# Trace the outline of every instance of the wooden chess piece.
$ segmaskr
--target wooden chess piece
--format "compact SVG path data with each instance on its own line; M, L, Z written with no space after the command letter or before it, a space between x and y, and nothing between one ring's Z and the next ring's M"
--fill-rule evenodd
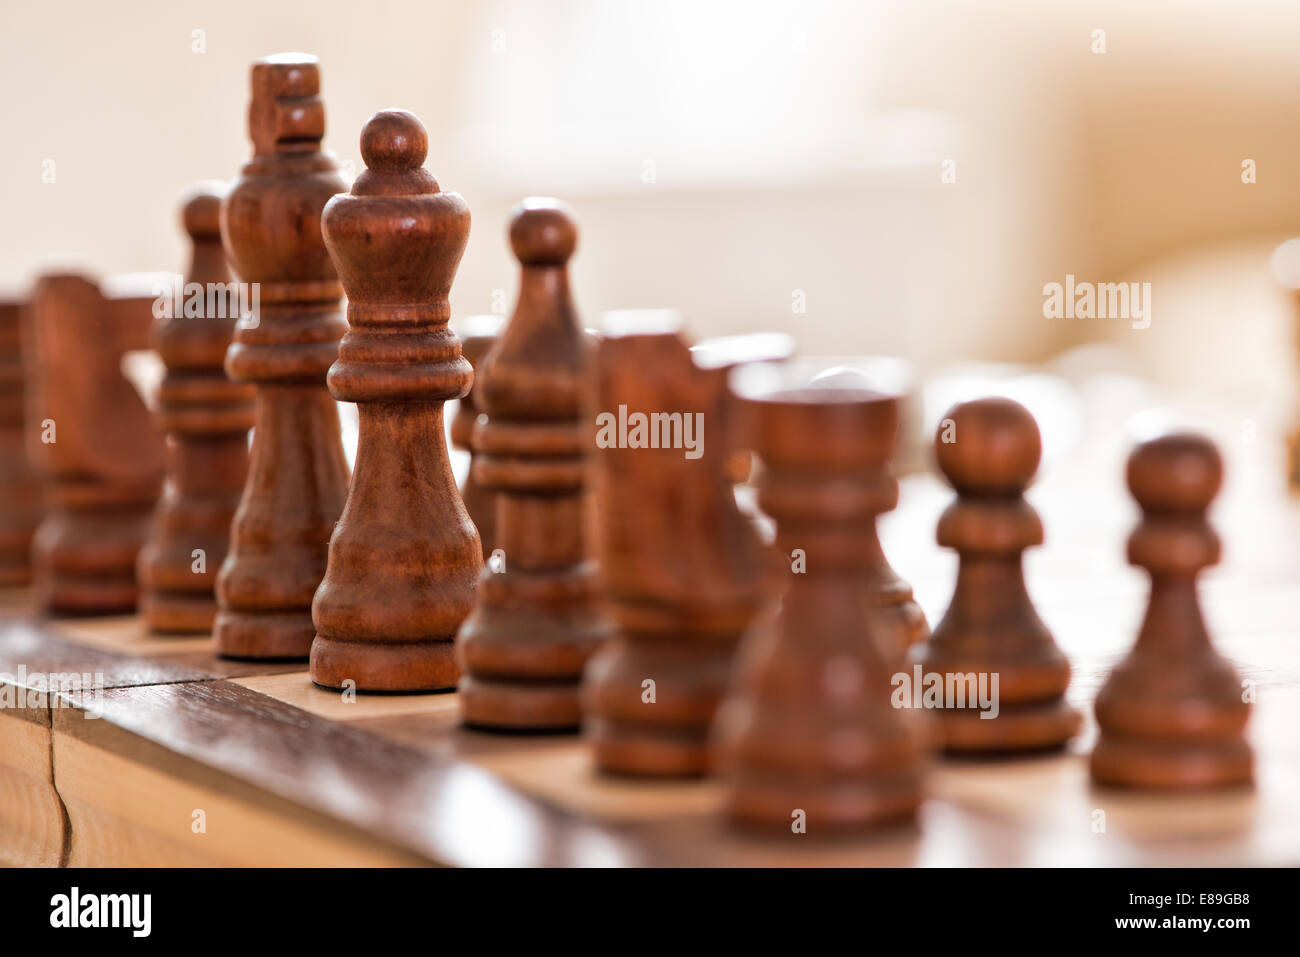
M37 283L24 337L29 455L44 479L47 510L32 543L36 607L53 614L108 614L133 612L137 604L136 562L163 479L163 444L136 387L122 375L122 358L125 352L147 348L157 279L148 275L118 277L101 287L81 276L64 274L45 276Z
M493 315L468 316L453 325L460 340L462 354L476 372L469 393L460 399L451 426L451 438L455 447L471 453L470 467L460 488L462 500L479 533L483 557L487 561L496 545L495 520L495 495L482 487L474 473L473 463L476 457L472 442L474 429L481 412L476 399L476 393L481 386L481 369L483 362L505 324L504 317Z
M594 403L598 413L635 424L635 417L667 412L703 426L694 436L699 454L658 441L658 448L635 447L631 429L626 446L598 437L595 475L601 592L619 628L588 665L583 683L585 731L599 769L612 773L667 777L695 776L709 768L709 729L730 677L736 644L766 595L780 579L773 553L762 543L752 522L737 506L732 485L737 472L739 428L727 385L727 371L742 360L787 358L793 347L788 336L759 334L707 341L688 351L676 315L646 310L608 314L598 354Z
M789 834L800 820L809 834L868 830L913 820L920 803L928 742L920 715L893 707L891 690L896 658L876 633L878 597L872 583L869 541L878 514L894 506L898 492L888 464L898 424L898 397L811 375L809 366L795 360L784 370L761 363L736 368L730 384L744 407L762 469L757 479L759 505L775 520L777 552L804 559L790 561L786 591L776 615L760 615L742 640L730 690L718 714L714 729L717 767L726 788L726 814L737 824Z
M1252 777L1252 754L1244 733L1250 710L1238 673L1213 647L1202 617L1197 596L1197 575L1220 558L1220 541L1206 520L1206 511L1222 484L1223 466L1219 452L1209 440L1194 434L1171 434L1137 445L1127 462L1127 484L1142 510L1142 519L1128 540L1128 562L1146 569L1152 582L1147 612L1134 647L1112 672L1094 702L1101 733L1091 759L1092 778L1101 784L1150 789L1185 790L1250 784Z
M509 233L512 249L523 270L515 312L482 364L483 379L476 397L482 412L472 440L478 456L473 467L480 486L497 495L496 536L505 564L490 563L483 571L478 603L459 634L459 653L464 675L458 692L463 720L471 726L510 731L576 731L580 725L579 684L586 661L612 629L597 609L585 514L588 465L581 393L591 363L591 347L571 300L566 266L577 245L577 228L567 208L554 199L526 199L513 213Z
M896 572L885 555L875 521L863 541L865 556L864 573L875 600L872 609L872 630L891 658L900 659L915 645L929 636L929 627L922 609L915 599L912 586ZM889 375L885 360L864 357L858 360L804 359L809 367L825 365L810 384L823 388L852 389L885 392L898 398L900 425L908 398L901 389L908 383L895 375ZM888 503L882 511L892 510L897 505L897 482L894 477L893 456L902 451L897 438L890 457L890 469L882 481L894 482L894 494L880 501Z
M1060 747L1078 731L1081 719L1063 698L1070 679L1070 664L1035 611L1026 590L1022 565L1022 551L1044 541L1041 518L1023 498L1041 458L1041 439L1036 422L1024 407L1009 399L994 397L960 403L948 411L935 437L937 464L958 496L939 519L937 543L957 550L960 562L954 594L947 611L927 641L913 650L919 673L941 675L947 695L948 676L974 676L954 686L954 696L934 711L944 748L950 752L1018 752ZM996 710L980 706L979 682L995 699Z
M361 152L368 169L357 178L350 193L329 200L322 219L325 241L347 293L349 326L327 380L336 399L357 402L360 426L355 471L345 507L330 542L328 568L312 604L317 633L311 649L310 677L318 685L337 688L350 678L361 691L428 691L455 687L458 675L452 640L473 606L481 560L480 540L456 489L446 442L443 404L468 392L474 374L449 326L449 291L468 238L471 214L460 194L443 191L424 167L428 135L417 117L403 110L384 110L371 117L361 133Z
M42 514L40 482L29 463L26 451L24 405L24 380L21 335L22 312L28 307L26 303L17 301L0 301L0 587L24 586L31 582L31 543Z
M231 279L221 244L219 217L226 184L210 182L198 185L183 202L182 223L192 243L192 261L182 291L181 310L170 309L155 325L155 345L167 369L159 391L158 425L167 435L167 481L138 564L142 615L148 627L155 632L210 633L216 613L214 580L228 549L231 523L245 482L248 460L248 431L253 424L255 390L251 384L231 382L222 367L239 314L239 299L232 294Z
M257 408L247 481L231 531L230 549L215 582L219 610L214 627L215 650L225 657L266 659L307 658L315 632L310 610L313 596L325 570L329 538L346 499L349 478L335 402L325 387L325 374L338 354L338 341L347 326L340 313L342 289L320 234L320 213L328 199L347 189L333 156L321 151L325 117L316 58L301 54L282 54L258 61L252 66L249 129L255 152L224 200L220 223L227 257L237 277L257 290L258 309L237 325L224 367L232 380L256 384Z

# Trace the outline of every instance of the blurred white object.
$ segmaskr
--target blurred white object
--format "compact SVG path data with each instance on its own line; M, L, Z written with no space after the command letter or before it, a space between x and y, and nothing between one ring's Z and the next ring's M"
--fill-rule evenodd
M158 411L158 394L161 382L166 372L166 367L158 354L152 350L132 350L123 354L120 360L120 368L123 375L134 387L147 407L152 411Z

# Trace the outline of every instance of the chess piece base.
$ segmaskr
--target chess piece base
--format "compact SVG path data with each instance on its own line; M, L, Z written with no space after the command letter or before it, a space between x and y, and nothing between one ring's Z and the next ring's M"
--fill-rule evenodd
M133 575L124 573L118 576L86 577L58 574L37 582L34 598L35 606L53 615L82 616L102 616L132 613L136 610L139 594Z
M937 709L933 711L941 745L945 751L953 753L1038 751L1061 747L1081 729L1082 716L1062 700L1044 702L1041 706L1004 707L994 719L980 718L981 712L975 709Z
M34 538L33 557L36 607L53 614L84 615L128 614L136 611L139 595L135 572L136 558L143 542L150 513L150 505L105 502L102 508L69 506L51 511Z
M481 577L479 604L463 624L458 641L464 675L458 691L465 723L477 727L516 731L570 732L578 730L582 717L579 687L585 665L612 632L612 625L596 612L592 596L591 569L583 564L557 572L485 571Z
M659 777L688 777L704 775L709 767L708 732L727 685L736 643L714 635L683 635L676 639L657 633L644 638L620 635L607 642L587 665L584 703L587 736L592 746L597 768L610 773ZM654 681L651 698L649 680Z
M463 723L471 727L508 731L541 731L559 733L577 732L581 723L578 679L550 682L497 681L468 675L461 682L458 693Z
M1091 757L1091 773L1094 781L1100 785L1158 790L1204 790L1251 785L1253 778L1253 754L1244 740L1188 745L1162 741L1138 740L1103 734Z
M140 614L151 632L175 634L208 634L212 631L217 612L217 606L210 590L195 594L149 590L142 592L140 600Z
M213 631L215 651L220 657L249 660L304 660L308 658L315 632L310 614L305 611L249 613L223 608L217 613Z
M707 729L686 728L672 729L623 724L619 722L588 718L585 726L586 740L591 746L596 766L602 772L619 775L656 778L679 778L700 777L707 773L710 767Z
M838 781L833 783L809 778L801 788L797 781L762 778L750 773L734 778L727 800L726 812L732 823L743 829L791 833L796 811L802 811L809 832L846 832L882 829L914 823L922 800L921 776L919 772L907 772L896 775L864 781Z
M343 688L346 681L351 681L356 690L364 692L429 692L455 689L459 675L453 641L441 639L415 642L348 641L316 635L313 628L308 638L311 680L319 686L334 689Z

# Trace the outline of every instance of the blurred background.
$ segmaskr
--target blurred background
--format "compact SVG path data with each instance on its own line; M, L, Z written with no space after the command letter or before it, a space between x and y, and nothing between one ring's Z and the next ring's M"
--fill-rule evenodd
M1293 0L1047 3L1024 0L937 2L491 0L271 3L264 0L139 0L128 5L53 0L5 7L0 40L1 115L9 146L0 153L7 228L0 232L0 282L19 292L44 268L75 266L96 274L184 267L176 202L196 179L232 177L249 152L245 127L249 61L274 51L303 50L321 57L329 146L354 171L360 168L358 131L374 110L395 105L417 112L431 132L430 168L443 186L467 197L475 227L452 297L454 315L510 311L517 277L504 237L509 208L526 194L558 194L573 205L584 232L573 270L580 310L591 320L607 308L676 306L696 337L764 329L790 331L806 353L870 353L906 356L924 376L960 360L1041 363L1087 343L1109 347L1070 353L1062 367L1097 366L1167 387L1221 395L1261 421L1290 417L1294 350L1290 299L1270 274L1270 252L1300 227L1299 5ZM1139 330L1125 320L1044 318L1043 287L1070 274L1082 281L1152 283L1151 326Z

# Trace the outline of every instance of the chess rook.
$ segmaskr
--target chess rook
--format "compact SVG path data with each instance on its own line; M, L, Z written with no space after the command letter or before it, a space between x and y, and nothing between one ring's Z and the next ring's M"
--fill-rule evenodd
M1217 449L1205 438L1191 434L1171 434L1137 445L1127 463L1127 484L1142 510L1142 519L1128 540L1128 562L1145 569L1152 580L1148 607L1135 645L1109 676L1094 702L1100 735L1091 759L1092 778L1101 784L1160 790L1186 790L1249 784L1253 778L1252 753L1243 733L1250 711L1239 675L1214 649L1202 618L1197 595L1198 573L1220 559L1220 541L1206 520L1206 511L1222 484L1223 464Z
M893 661L901 660L915 644L929 635L929 629L924 613L914 598L912 587L891 566L884 552L875 520L864 531L864 573L874 600L872 606L872 632ZM856 364L833 360L808 360L811 365L827 364L811 383L821 388L874 391L881 391L875 385L883 380L874 363L880 361L867 359ZM898 493L891 460L889 469L878 480L893 484L893 494L881 498L882 512L892 510L897 504ZM900 418L904 400L899 396Z
M580 724L579 681L587 660L611 630L594 601L594 564L589 553L585 501L588 478L585 432L581 419L582 391L591 362L590 345L572 302L566 266L577 245L577 228L565 205L551 199L528 199L515 209L509 229L510 244L522 268L519 298L513 315L483 362L477 401L482 411L473 436L475 477L482 488L496 495L496 547L504 552L504 564L484 567L478 604L460 632L459 651L465 676L459 690L462 718L472 726L514 731L576 731Z
M221 219L223 242L229 262L240 281L259 284L260 314L238 325L224 365L232 380L256 384L257 406L248 476L232 528L230 549L216 581L218 609L214 632L217 653L234 658L307 658L315 632L310 610L313 595L325 570L329 538L346 499L349 476L341 441L337 408L324 383L346 325L339 311L342 289L321 237L320 213L328 199L346 189L334 159L320 149L325 125L316 59L300 54L281 54L253 64L249 128L254 151L223 204Z
M399 110L376 112L361 133L361 152L368 169L357 178L350 195L335 196L326 206L322 219L325 241L347 293L349 326L327 380L336 399L358 403L360 426L355 470L345 508L330 541L328 568L312 604L317 633L311 649L310 678L319 685L339 688L350 678L361 691L428 691L455 687L458 676L453 640L473 605L481 562L480 540L456 489L447 448L443 414L444 401L466 395L474 375L448 325L450 288L468 239L471 213L458 193L443 191L424 167L428 134L415 115Z
M732 484L736 477L738 430L727 384L728 370L742 360L785 358L793 345L787 336L759 334L707 341L688 351L674 316L656 312L610 313L598 353L594 405L611 414L700 416L700 455L692 459L670 442L653 448L600 444L595 454L600 570L603 595L618 626L615 635L589 662L584 681L585 734L600 770L621 774L668 777L703 775L709 768L709 730L731 672L735 647L765 595L779 580L774 555L760 541L753 524L737 507Z
M488 559L496 546L495 525L495 495L482 487L474 473L473 462L475 458L473 434L480 412L475 394L482 384L481 366L504 325L504 318L493 315L469 316L453 325L461 342L462 354L475 371L474 381L468 394L460 399L451 427L451 438L454 445L461 450L470 452L471 462L461 487L462 500L478 531L484 559Z
M216 613L214 581L228 550L230 528L248 470L248 432L254 420L254 389L252 384L231 382L222 366L238 318L239 300L229 292L230 275L220 241L220 206L227 189L222 183L204 183L195 188L183 204L182 224L192 243L192 257L184 288L198 291L199 302L185 295L182 314L160 317L155 327L155 345L168 371L160 386L158 421L167 438L167 481L139 560L138 577L141 588L141 613L149 629L159 632L210 633Z
M30 459L36 464L46 490L46 512L33 541L35 606L54 614L113 614L133 612L137 606L136 562L163 479L163 443L137 390L120 371L123 354L148 347L158 277L145 274L119 277L100 287L82 276L63 274L43 277L36 286L24 336L26 368L28 372L27 437Z
M0 301L0 588L27 585L31 579L30 553L32 540L42 514L41 488L36 473L31 469L26 451L24 405L24 379L21 340L22 313L29 306L20 301Z
M946 612L928 640L913 651L925 674L998 676L998 711L995 718L985 718L977 700L947 701L935 712L945 749L951 752L1015 752L1060 747L1079 730L1081 718L1063 699L1070 679L1070 664L1035 611L1027 592L1022 567L1022 551L1044 541L1041 518L1022 496L1036 473L1041 454L1041 440L1036 421L1022 405L998 396L961 403L948 411L935 437L937 464L958 496L939 519L937 542L958 552L959 568L954 594Z
M877 515L893 507L899 491L888 466L898 422L898 398L816 375L817 367L795 361L784 372L768 364L745 365L732 372L731 385L743 404L762 469L757 479L759 505L776 523L776 551L790 557L785 595L775 615L761 614L742 640L730 690L718 713L714 732L727 816L738 825L790 835L795 809L804 811L807 833L860 832L913 820L921 800L927 740L918 714L892 707L891 682L898 658L876 632L879 598L872 584L870 540Z

